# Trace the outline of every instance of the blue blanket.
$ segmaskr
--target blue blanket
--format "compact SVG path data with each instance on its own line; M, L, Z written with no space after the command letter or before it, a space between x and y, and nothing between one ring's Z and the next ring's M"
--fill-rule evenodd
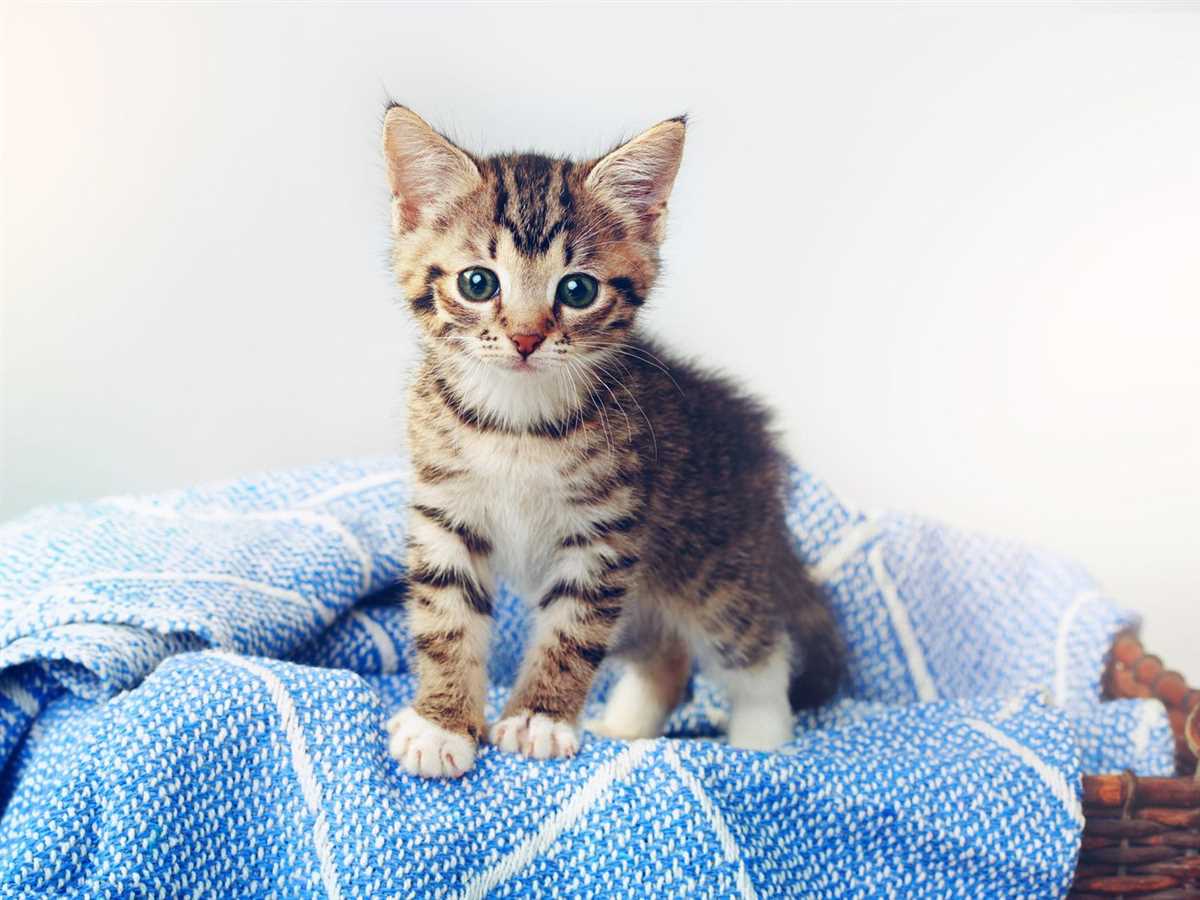
M794 740L777 753L738 752L719 740L725 712L720 696L700 678L663 739L628 744L589 736L573 761L533 762L484 748L476 768L459 782L428 782L406 775L386 754L383 721L415 692L402 601L407 466L398 459L341 462L149 497L118 498L40 509L0 529L0 891L4 896L253 895L360 897L429 895L804 896L1061 896L1071 880L1081 828L1080 771L1170 772L1172 744L1164 710L1155 702L1098 703L1106 647L1134 619L1105 598L1084 571L1051 555L898 514L867 515L849 507L807 473L794 472L789 525L831 596L853 654L845 696L831 707L800 718ZM525 612L519 600L503 592L498 607L489 716L501 709L522 651ZM613 675L599 678L596 702Z

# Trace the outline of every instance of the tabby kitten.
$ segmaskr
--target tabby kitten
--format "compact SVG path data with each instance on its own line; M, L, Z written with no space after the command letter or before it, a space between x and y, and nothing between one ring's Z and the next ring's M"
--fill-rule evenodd
M693 658L726 689L732 706L727 736L734 747L772 749L792 736L794 709L822 703L838 685L842 650L831 615L790 544L783 517L784 462L769 435L765 410L724 381L672 359L636 332L635 320L657 276L667 199L681 160L686 120L668 119L595 161L577 163L528 153L479 158L456 147L407 108L393 104L385 115L384 144L392 197L395 272L418 324L424 356L409 396L409 440L415 475L408 554L409 606L420 683L415 702L390 720L390 753L415 775L457 777L471 768L485 731L484 706L493 585L500 576L533 607L534 633L508 706L487 736L497 748L539 759L572 756L579 747L578 719L598 666L611 655L627 662L595 731L624 740L657 736L686 687Z

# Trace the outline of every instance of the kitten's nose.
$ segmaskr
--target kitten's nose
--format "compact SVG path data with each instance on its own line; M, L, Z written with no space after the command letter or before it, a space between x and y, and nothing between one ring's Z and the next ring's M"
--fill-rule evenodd
M546 335L540 334L518 334L514 335L508 335L523 358L526 358L534 352L544 341Z

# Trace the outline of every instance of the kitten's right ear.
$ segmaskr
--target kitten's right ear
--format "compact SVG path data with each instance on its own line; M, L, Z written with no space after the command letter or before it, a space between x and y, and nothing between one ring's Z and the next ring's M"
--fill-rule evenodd
M423 119L407 108L393 103L385 114L383 142L390 186L401 228L408 229L415 227L423 212L462 196L482 183L482 177L474 161L465 153L435 131Z

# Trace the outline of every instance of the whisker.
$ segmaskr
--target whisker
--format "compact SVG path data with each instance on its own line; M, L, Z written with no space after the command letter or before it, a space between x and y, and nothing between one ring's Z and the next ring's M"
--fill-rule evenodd
M665 364L656 356L643 348L624 342L616 342L604 344L582 341L573 342L581 349L617 354L625 356L656 369L669 378L682 397L686 397L685 393ZM643 353L648 355L639 357L638 353Z
M627 394L638 410L646 424L652 440L652 444L656 462L658 459L658 454L656 436L653 426L647 414L635 395L623 381L616 379L619 387ZM612 361L617 365L621 366L627 375L631 374L626 366L617 358Z
M582 365L580 360L576 359L571 361L580 365L580 372L581 376L588 379L585 383L585 389L587 389L595 408L600 415L602 428L608 448L610 452L615 452L615 447L610 432L610 428L606 412L603 404L596 396L595 392L588 386L590 381L589 374Z
M604 379L601 374L597 374L597 380L608 392L614 403L625 419L627 426L627 441L632 443L633 435L633 431L631 423L627 413L611 388ZM584 361L585 365L590 365L599 370L599 372L611 375L594 361Z

